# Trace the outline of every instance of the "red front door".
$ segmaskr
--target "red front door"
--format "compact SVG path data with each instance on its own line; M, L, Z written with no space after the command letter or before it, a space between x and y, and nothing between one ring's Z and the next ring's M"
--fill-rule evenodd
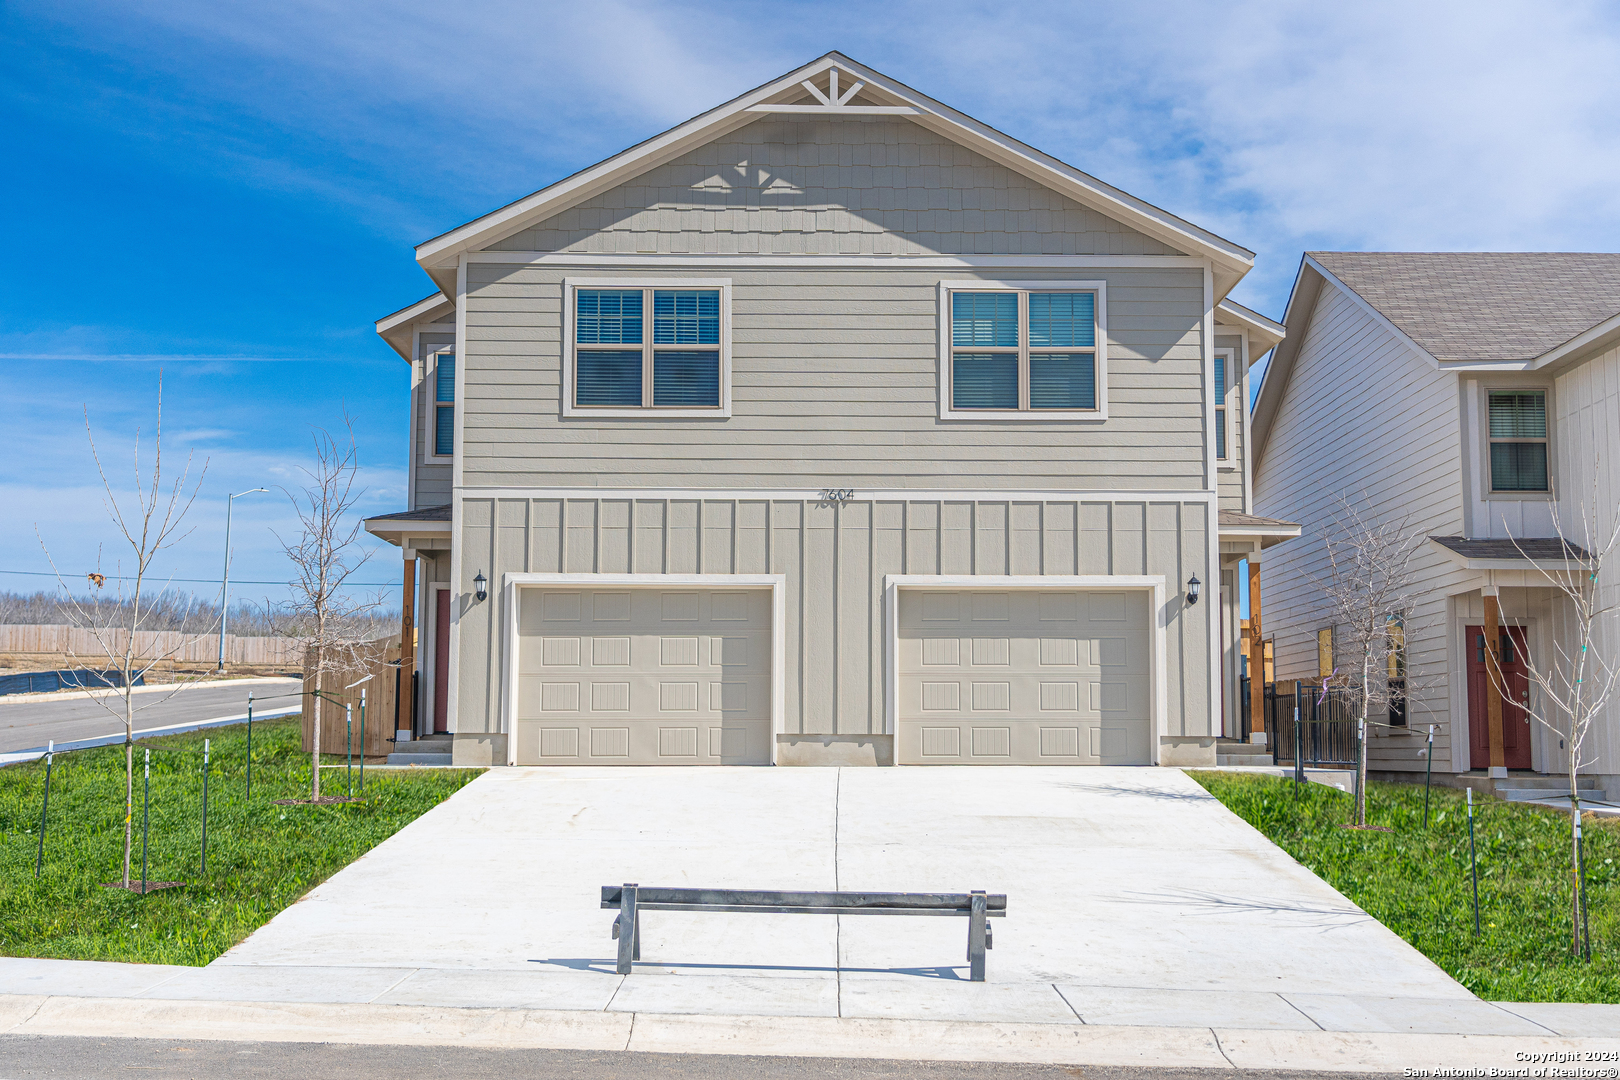
M1530 722L1524 706L1528 699L1529 681L1524 661L1525 629L1521 627L1501 627L1498 645L1501 671L1505 686L1503 696L1503 744L1505 767L1512 769L1531 769ZM1467 644L1468 702L1471 763L1474 769L1485 769L1491 764L1487 697L1489 678L1486 665L1484 627L1470 625L1466 628Z
M434 639L434 696L433 729L435 733L448 732L448 694L450 675L449 655L450 651L451 590L441 589L436 594L435 630Z

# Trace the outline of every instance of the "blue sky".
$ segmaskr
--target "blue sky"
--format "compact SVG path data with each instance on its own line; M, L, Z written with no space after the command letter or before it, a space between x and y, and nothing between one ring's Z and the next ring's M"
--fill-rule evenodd
M1233 298L1279 318L1302 249L1620 250L1620 17L1612 6L1582 3L951 4L373 3L14 0L0 7L0 125L9 159L1 175L13 252L0 268L0 353L11 369L2 414L13 446L1 478L0 571L48 571L35 529L69 573L117 559L83 434L86 409L106 459L127 472L135 428L150 431L161 370L169 461L189 448L209 465L185 540L167 553L163 571L177 578L218 578L227 491L297 483L314 427L338 427L344 407L354 416L370 513L403 507L406 367L370 330L372 320L432 291L411 257L412 244L523 195L835 48L1106 180L1258 251L1257 267ZM294 532L284 498L272 494L237 500L235 579L278 582L288 575L272 529ZM382 551L360 578L388 582L398 571ZM51 581L3 574L0 589ZM249 585L239 595L277 595L275 586Z

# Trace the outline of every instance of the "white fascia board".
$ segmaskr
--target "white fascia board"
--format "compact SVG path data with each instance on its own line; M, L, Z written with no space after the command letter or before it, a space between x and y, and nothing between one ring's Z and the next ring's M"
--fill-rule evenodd
M1218 526L1218 536L1221 541L1233 540L1270 538L1291 539L1301 535L1302 527L1297 525L1282 527Z
M412 325L423 320L431 320L453 309L453 302L441 294L436 293L376 321L374 330L408 362L413 362L411 334Z
M417 246L416 259L429 272L450 267L462 253L482 248L533 223L560 212L608 188L760 118L752 108L784 94L801 95L803 82L834 66L865 81L866 91L916 110L910 119L954 142L964 145L1088 206L1191 255L1211 260L1216 266L1217 290L1221 297L1252 268L1255 253L1107 184L834 51L807 65L527 197Z
M1249 361L1251 365L1287 336L1286 327L1228 299L1222 299L1216 307L1216 321L1218 326L1227 326L1249 331Z

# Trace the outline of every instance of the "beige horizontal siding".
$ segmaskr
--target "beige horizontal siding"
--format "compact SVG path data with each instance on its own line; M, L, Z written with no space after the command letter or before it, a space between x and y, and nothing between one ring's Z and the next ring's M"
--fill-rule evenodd
M825 486L1189 490L1203 486L1202 271L1186 267L1015 273L1020 280L1106 280L1108 284L1108 422L938 420L938 273L904 270L733 270L732 415L729 419L628 420L560 417L562 269L475 263L469 267L463 366L464 484L539 486ZM798 305L784 324L783 305Z
M837 505L795 500L709 499L471 498L461 501L461 590L472 591L472 577L481 571L492 582L490 601L460 609L458 731L499 730L499 623L502 575L509 572L782 574L786 576L786 732L807 734L871 734L883 731L883 581L888 574L1055 575L1163 575L1171 584L1208 571L1209 541L1205 504L1175 500L917 501L864 498ZM1168 610L1168 734L1210 734L1209 663L1210 604L1187 610L1172 585Z
M906 119L869 117L841 119L774 117L761 119L499 242L498 250L612 253L834 254L1002 253L1007 254L1176 254L1171 248Z

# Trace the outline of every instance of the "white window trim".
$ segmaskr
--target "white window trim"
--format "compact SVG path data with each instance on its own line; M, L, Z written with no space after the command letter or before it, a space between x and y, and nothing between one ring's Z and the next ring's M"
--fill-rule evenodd
M426 346L422 362L423 433L422 460L423 464L446 464L454 462L454 454L440 454L436 452L437 442L437 413L440 404L437 399L437 375L438 357L444 354L456 355L457 351L453 344ZM451 403L456 413L460 411L462 404L459 396ZM459 395L461 382L459 365L454 392Z
M1478 401L1480 422L1481 489L1484 501L1552 502L1556 497L1556 430L1554 408L1554 386L1541 383L1513 384L1497 384L1481 381ZM1491 445L1493 441L1490 432L1489 398L1492 393L1543 393L1547 433L1546 442L1547 452L1548 488L1542 491L1495 490L1491 467Z
M1047 422L1056 421L1102 422L1107 420L1107 355L1108 351L1106 282L1098 280L1056 280L1010 281L973 279L969 280L940 280L938 287L938 353L939 419L959 420ZM1091 291L1096 293L1097 342L1095 348L1095 381L1097 408L1089 410L994 410L956 409L952 407L952 386L950 296L953 291L1015 291Z
M562 313L561 413L566 418L708 419L731 417L731 384L731 278L620 277L594 278L565 278L563 282ZM716 408L580 407L575 404L576 348L574 324L578 289L642 289L646 288L689 289L717 289L720 293L720 405ZM644 337L651 335L651 315L644 315Z
M1226 391L1224 398L1216 402L1215 408L1222 411L1225 429L1224 433L1227 457L1216 457L1217 469L1224 471L1234 471L1240 467L1239 457L1235 454L1234 434L1236 430L1234 408L1231 402L1233 394L1238 361L1238 350L1230 348L1220 348L1213 350L1214 355L1225 358L1225 373Z

